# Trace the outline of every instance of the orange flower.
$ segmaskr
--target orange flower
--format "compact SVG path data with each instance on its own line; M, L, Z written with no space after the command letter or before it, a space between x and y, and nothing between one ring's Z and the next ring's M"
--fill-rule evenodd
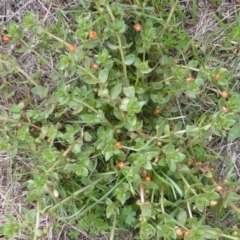
M187 78L186 79L187 84L188 83L193 81L195 79L193 77L189 77Z
M189 236L190 234L190 232L189 231L185 231L184 234L184 236Z
M223 189L223 187L221 186L216 186L215 189L217 192L221 192Z
M159 115L161 113L160 109L155 109L154 113L157 115Z
M69 47L69 51L71 52L75 52L76 48L73 44L70 44Z
M92 67L92 69L99 69L99 66L97 64L93 64Z
M90 31L89 35L89 39L93 39L97 37L97 32L93 30L91 31Z
M227 91L223 90L221 93L222 98L227 98L228 96L228 95Z
M3 34L2 39L4 42L9 42L10 41L10 37L6 35L4 35Z
M116 145L116 146L118 149L122 149L122 143L121 142L117 142Z
M184 234L183 230L179 228L176 229L176 234L179 236L183 236Z
M222 108L222 112L224 113L228 113L228 109L224 106Z
M121 163L120 161L117 165L119 169L120 168L121 169L125 167L125 163L121 161Z
M217 206L218 205L218 201L214 200L211 200L210 202L210 206Z
M142 27L141 26L139 23L135 23L137 24L133 24L135 25L133 26L135 30L135 31L140 32Z
M150 176L146 176L145 179L147 182L151 182L151 177Z
M220 80L221 79L221 75L220 74L216 74L215 77L216 80Z

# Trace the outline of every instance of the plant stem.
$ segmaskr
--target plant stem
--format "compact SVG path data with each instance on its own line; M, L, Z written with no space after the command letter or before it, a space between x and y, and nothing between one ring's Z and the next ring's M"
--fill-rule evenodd
M114 217L113 224L111 231L110 240L114 240L114 236L116 224L116 213L114 213Z
M37 235L40 221L40 215L39 217L40 209L40 205L39 200L37 200L37 204L35 205L37 205L36 218L35 227L34 231L34 235L33 240L37 240L38 236L38 233Z
M126 88L127 87L129 86L128 76L127 78L127 72L126 68L124 55L122 47L121 39L118 35L117 39L118 37L119 48L122 60L123 69L125 80L123 84Z
M187 204L188 212L191 219L193 217L192 214L192 213L189 201L187 201Z
M23 75L24 75L29 82L33 85L37 87L39 86L27 73L16 64L14 64L11 62L3 60L0 59L0 63L1 62L5 64L9 64L10 65Z
M124 80L123 85L126 87L130 86L129 85L129 83L127 75L127 71L126 67L124 54L123 51L121 37L119 36L117 36L119 47L120 54L121 56L123 69L124 75ZM111 9L107 3L106 7L109 14L112 19L113 22L115 19L115 18L111 10Z
M101 81L89 71L85 68L79 65L77 67L79 68L87 74L95 81L97 82L95 83L99 83ZM43 29L46 34L53 38L62 43L66 46L69 47L70 45L70 44L61 39L50 33L44 29ZM76 53L81 54L77 49L76 48Z
M207 230L207 233L211 234L215 236L220 236L226 238L235 240L239 240L239 238L237 237L232 236L217 232L209 230Z
M83 105L91 110L97 114L99 114L99 112L95 109L86 103L80 100L81 99L76 99L75 97L74 101L79 103ZM113 125L104 117L104 119L109 126L113 129L114 129Z
M164 188L162 185L161 190L161 207L162 213L165 213L164 206L164 201L163 203L164 199L163 201L164 195Z
M101 177L90 184L80 189L73 193L68 197L63 200L59 203L52 207L46 209L45 211L48 210L48 211L52 211L61 205L65 203L74 197L90 188L91 187L97 184L98 183L103 180L103 177Z
M176 1L172 7L170 12L166 23L164 24L163 29L160 34L159 38L162 39L163 36L165 31L169 26L170 21L177 5L179 1L180 0L176 0Z
M193 188L191 188L191 187L187 181L181 173L179 173L181 178L182 178L183 182L186 184L187 188L189 188L191 192L195 195L197 195L197 194Z
M144 197L144 188L142 183L140 183L140 190L139 188L140 194L140 199L141 203L144 203L145 202Z

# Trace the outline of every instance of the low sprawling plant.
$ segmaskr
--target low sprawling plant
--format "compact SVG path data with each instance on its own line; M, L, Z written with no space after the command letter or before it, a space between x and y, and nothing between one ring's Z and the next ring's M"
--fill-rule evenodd
M2 41L15 47L10 55L1 53L0 64L1 92L10 105L0 110L1 129L0 150L7 151L12 158L20 153L26 156L26 164L29 168L25 184L28 195L26 201L36 203L36 210L25 210L25 217L21 223L13 216L8 216L9 222L0 227L0 232L12 239L22 231L28 232L31 239L42 238L48 229L40 229L40 217L47 213L56 220L55 229L56 233L65 222L87 232L93 236L106 232L110 232L110 239L114 239L128 229L136 229L135 239L239 239L238 231L234 230L235 236L231 236L233 229L219 229L206 220L209 214L223 215L232 210L239 214L240 210L236 204L240 199L237 184L229 179L219 179L213 164L218 154L206 145L214 137L226 137L230 141L240 136L240 94L233 90L234 76L226 69L219 66L213 69L195 57L196 53L194 42L180 25L179 21L182 14L182 6L176 1L147 1L141 4L137 0L134 6L121 1L111 4L107 1L94 1L90 3L81 0L82 6L74 11L69 11L67 18L59 12L56 22L43 25L34 14L26 11L21 24L10 21ZM18 64L18 55L29 52L37 58L39 68L32 72ZM14 102L14 95L23 84L30 89L29 94ZM76 229L69 232L70 239L78 239L79 233ZM44 82L40 81L42 74L48 75ZM15 76L11 82L7 81L8 75Z

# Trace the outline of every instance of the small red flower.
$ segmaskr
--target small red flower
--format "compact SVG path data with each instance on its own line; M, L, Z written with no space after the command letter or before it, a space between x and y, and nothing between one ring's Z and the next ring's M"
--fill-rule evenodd
M91 31L90 31L89 35L89 39L95 39L97 36L97 32L93 30Z
M222 108L222 112L224 113L228 113L228 109L224 106Z
M122 143L121 142L117 142L116 145L116 146L118 149L122 149Z
M141 26L139 23L135 23L137 24L133 24L135 25L133 26L135 30L135 31L140 32L142 27Z
M121 161L121 163L120 161L117 165L119 169L120 168L121 169L125 167L125 163Z
M75 52L76 48L73 44L70 44L69 47L69 51L71 52Z
M6 35L4 35L3 34L2 39L4 42L9 42L10 41L10 37Z
M228 96L228 95L227 91L223 90L221 93L222 98L227 98Z
M193 81L195 79L193 77L189 77L187 78L186 79L187 84L188 83Z
M99 66L97 64L93 64L92 67L92 69L99 69Z
M220 74L216 74L215 77L216 80L220 80L221 79L221 75Z
M151 177L150 176L146 176L145 179L147 182L151 182Z
M160 109L155 109L154 113L157 115L159 115L161 113Z

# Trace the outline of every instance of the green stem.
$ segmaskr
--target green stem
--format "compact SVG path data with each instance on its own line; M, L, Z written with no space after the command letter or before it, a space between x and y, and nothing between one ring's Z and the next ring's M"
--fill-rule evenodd
M117 36L119 47L120 54L121 56L123 69L124 75L124 81L123 85L126 87L129 86L129 83L127 75L127 71L126 67L124 54L123 51L121 37L119 36ZM107 3L106 7L109 14L113 22L115 19L115 18L111 10L111 9Z
M129 86L129 80L128 82L127 72L126 68L124 54L123 52L121 39L118 35L117 39L118 37L119 48L121 56L122 61L123 69L125 80L123 84L125 87Z
M236 237L232 236L217 232L209 230L206 231L206 232L213 235L218 236L224 237L229 239L238 240L239 240L239 237Z
M141 79L142 83L144 83L145 76L146 75L142 74L142 78ZM143 56L143 62L145 62L145 55L146 53L144 49ZM145 44L144 42L143 48L145 49Z
M81 99L76 99L75 97L74 101L83 105L97 114L98 114L98 111L86 103L80 100ZM113 129L114 129L113 125L105 118L104 119L109 126Z
M193 218L192 213L189 201L187 201L187 207L189 214L190 218L192 218L192 216Z
M98 111L92 107L88 104L79 99L74 98L74 101L80 104L81 104L91 110L97 114L98 114Z
M12 63L8 61L2 60L0 59L1 62L5 64L9 64L10 65L23 75L24 75L29 82L33 85L37 87L39 86L28 74L17 65Z
M138 74L135 82L135 88L138 84L139 80L139 77Z
M85 208L84 206L84 210L79 210L78 212L74 213L74 217L75 216L77 215L78 217L82 216L86 213L90 211L93 207L100 203L110 195L118 186L124 179L122 179L122 180L115 184L114 187L113 187L104 195L99 199L89 206ZM73 217L71 216L67 216L69 217L61 218L59 219L61 220L65 220L70 219ZM50 208L46 208L44 211L44 212L48 210ZM115 174L115 172L111 173L114 174Z
M169 26L170 21L177 5L179 1L180 0L176 0L176 1L172 7L172 8L169 14L167 21L163 26L163 29L160 34L159 38L162 39L163 36L165 31Z
M190 189L191 192L195 195L197 195L196 191L192 188L191 187L188 183L187 181L181 173L180 174L179 172L180 176L187 187L189 189Z
M77 67L79 68L87 74L95 81L97 82L95 83L99 83L101 81L89 71L83 67L78 65ZM68 47L70 46L70 44L66 42L58 37L57 37L44 29L43 29L46 34L53 38L62 43ZM81 54L77 49L76 48L76 53Z
M69 153L76 143L77 142L82 139L82 133L81 136L67 148L63 154L64 157L66 157L68 153ZM45 173L47 176L49 172L54 171L52 170L56 167L54 166L57 166L62 159L61 158L55 162Z
M79 194L85 191L91 187L95 185L104 179L102 178L104 177L101 177L90 184L80 189L73 193L68 197L63 200L59 203L52 207L48 208L47 208L43 210L44 212L48 210L48 211L52 211L57 208L61 205L62 205L67 202L71 199L75 197Z
M164 206L164 188L162 184L161 191L161 207L162 213L165 213Z
M38 230L40 222L40 215L39 217L40 209L40 205L39 200L37 200L37 204L36 219L34 233L34 235L33 240L37 240L38 236Z
M100 81L97 77L92 74L91 72L79 65L77 67L83 71L88 75L97 83L101 82Z
M240 214L240 210L232 201L228 200L228 205L232 207L238 214Z
M111 231L110 240L114 240L114 234L115 236L114 232L115 234L116 220L116 213L114 213L114 217L113 224Z

